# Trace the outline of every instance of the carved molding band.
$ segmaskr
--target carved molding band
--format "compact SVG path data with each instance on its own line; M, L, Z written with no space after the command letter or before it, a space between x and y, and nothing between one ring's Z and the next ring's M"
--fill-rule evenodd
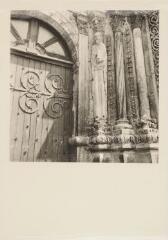
M117 117L117 113L116 108L117 108L116 103L116 94L115 73L114 64L112 60L114 53L113 49L112 48L112 38L109 34L107 37L106 35L106 41L107 59L107 95L108 113L108 119L110 123L114 123Z
M133 40L130 24L128 23L127 18L124 25L123 41L124 43L124 55L126 71L125 70L126 78L127 102L128 110L127 114L128 118L131 122L138 118L139 117L138 106L138 99L137 92L135 67L134 63L135 61L134 57Z
M154 143L158 143L158 135L157 133L155 134L150 134L132 135L128 135L104 136L95 136L91 138L90 139L89 143L94 145L101 144L120 144L124 145L125 144L129 144L134 145L142 143L149 144Z
M134 148L138 147L139 144L148 144L144 147L149 147L149 144L158 144L159 139L158 132L159 131L155 131L155 132L148 133L144 134L145 133L140 134L130 135L131 134L112 135L100 135L88 137L81 136L77 136L70 139L69 138L69 143L73 145L80 146L87 146L92 148L92 146L101 145L106 145L107 150L108 149L110 149L113 147L118 147ZM128 146L123 146L126 145Z

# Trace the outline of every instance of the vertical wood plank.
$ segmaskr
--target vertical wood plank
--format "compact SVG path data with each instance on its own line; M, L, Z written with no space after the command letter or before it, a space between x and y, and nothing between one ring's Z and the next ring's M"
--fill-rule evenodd
M20 93L17 93L13 90L11 90L11 99L10 120L10 159L12 162L13 158L13 153L15 141L16 141L15 136L15 130L17 114L17 104L18 96L16 96ZM18 68L17 62L19 61L17 56L13 55L11 55L11 71L13 87L15 87L16 83L17 71L19 71Z
M40 99L39 97L39 106L36 117L37 118L36 123L35 136L34 149L34 153L33 160L36 161L41 160L37 158L40 151L41 143L41 139L43 123L43 116L44 112L43 105L43 100L44 96L41 95ZM40 67L40 88L42 93L44 91L44 87L45 73L46 75L45 68L45 63L41 62Z
M21 161L21 149L22 143L23 129L24 117L24 113L19 106L19 97L24 93L16 92L17 102L15 105L17 113L15 128L15 139L14 150L13 157L14 161ZM19 57L18 68L17 74L16 77L16 87L20 88L21 87L21 83L20 82L23 75L24 70L28 68L28 59L21 57Z
M59 119L54 119L53 121L53 125L52 129L53 133L52 140L52 160L54 161L58 161L58 152L59 148L58 150L59 138L58 134L59 124ZM53 74L60 74L59 70L58 72L58 68L56 65L55 68L53 70Z
M49 116L46 113L43 107L42 122L42 129L41 138L40 151L38 155L38 161L46 161L47 157L47 152L48 148L47 150L48 136L48 122L49 124L48 120ZM50 71L50 64L46 63L45 66L45 78L44 76L45 80L47 76ZM43 102L45 101L47 97L45 96L41 97L43 98ZM45 91L47 91L46 88Z
M26 112L22 113L24 114L23 127L22 139L21 154L21 161L27 161L29 160L28 157L29 141L30 130L31 126L31 121L30 123L31 118L31 114ZM30 71L34 72L34 60L30 59L29 58L29 62L26 70L28 70L25 73L26 75L29 74ZM27 90L28 90L30 86L27 81ZM33 160L31 159L30 159L31 162ZM30 102L31 104L33 103L31 102Z
M35 140L36 134L36 129L37 121L38 111L36 111L36 112L30 115L30 125L29 140L28 142L29 146L28 151L28 156L27 160L30 161L34 161L34 147L36 139ZM39 78L39 84L41 80L40 77L40 63L39 61L35 61L34 64L34 69L37 74L38 74ZM39 97L38 100L38 110L40 106L39 107L40 102L39 101ZM38 87L37 90L39 89L40 91L40 87Z
M70 99L67 101L67 105L65 109L64 118L65 119L63 128L64 132L64 151L65 159L68 161L72 161L73 150L71 145L70 147L68 140L72 135L73 124L72 117L72 99ZM68 83L68 90L69 94L72 94L73 85L72 76L71 70L69 68L65 68L65 76L66 80Z
M64 109L63 115L60 117L55 119L49 116L44 110L43 103L48 96L42 93L47 93L44 82L48 73L61 75L65 81L63 87L66 93L72 96L72 74L69 68L62 66L58 66L55 64L39 62L39 61L23 57L13 57L12 63L11 68L11 72L15 72L14 76L16 80L15 87L23 90L21 91L15 91L12 102L11 117L11 159L17 161L69 161L70 157L70 153L68 144L68 140L71 134L71 130L72 125L71 118L72 104L71 100L67 99L63 99L63 101L67 101L68 106ZM39 109L34 113L28 113L23 111L19 106L19 97L25 94L26 90L21 83L21 79L27 71L33 71L38 73L40 77L40 90ZM16 62L13 62L14 58ZM57 98L55 95L55 101Z
M55 160L53 158L53 140L54 128L53 130L54 126L54 123L55 119L49 116L48 115L48 120L47 118L48 123L48 127L47 140L48 140L47 143L47 150L46 161L51 161ZM55 65L51 64L50 67L50 74L55 74ZM53 104L54 103L54 99L52 97L49 103L49 104ZM49 108L49 115L52 115L52 110L53 109Z
M10 83L9 83L11 88L12 88L15 86L15 80L17 68L17 56L13 55L11 55L11 57L10 62L11 60L10 69ZM10 97L10 108L12 108L12 104L14 95L13 93L14 91L15 90L11 89L10 94L11 92Z
M34 48L37 41L38 29L38 21L34 19L33 18L30 22L28 32L29 46L30 48Z

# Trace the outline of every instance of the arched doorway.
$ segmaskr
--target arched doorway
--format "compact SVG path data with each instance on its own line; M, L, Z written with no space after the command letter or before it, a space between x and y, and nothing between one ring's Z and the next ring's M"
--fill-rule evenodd
M19 18L15 15L11 20L11 105L10 145L10 156L12 161L74 161L75 157L75 152L69 144L68 141L72 134L72 127L73 123L72 114L73 89L72 70L72 59L67 44L56 30L42 21L34 17Z

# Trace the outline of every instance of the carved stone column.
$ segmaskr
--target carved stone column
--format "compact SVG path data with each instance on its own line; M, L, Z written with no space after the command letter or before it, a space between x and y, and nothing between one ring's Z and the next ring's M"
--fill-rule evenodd
M136 28L134 29L133 30L133 34L135 51L136 69L137 77L137 81L139 94L140 104L140 117L143 119L150 119L150 112L149 103L147 86L145 69L144 58L142 43L142 39L141 32L140 28Z
M89 102L88 92L89 86L88 64L88 28L87 15L77 14L76 16L76 20L79 32L79 62L78 89L78 136L82 136L86 135L86 129L88 122Z
M123 37L122 33L118 31L118 32L115 33L115 50L116 68L116 80L117 84L116 85L118 108L118 119L122 119L126 120L127 119L126 102L126 96L125 83L124 64L123 45Z
M91 50L91 76L92 74L91 80L93 105L94 105L93 111L93 115L94 117L91 122L91 128L97 129L95 133L95 134L100 135L105 134L104 130L107 122L107 54L106 47L103 40L104 40L104 32L105 20L105 16L99 13L90 11L88 15L89 23L93 33L93 36Z
M122 16L115 16L111 18L111 22L114 33L115 51L115 62L116 82L117 104L117 120L115 125L112 130L112 143L116 139L116 145L120 146L123 149L128 148L126 149L130 149L134 146L132 146L133 142L131 142L134 137L134 131L129 123L127 113L127 105L126 84L126 73L127 69L125 69L124 58L124 46L123 39L125 18Z
M77 25L79 33L78 36L78 50L79 54L78 59L79 59L78 66L74 66L74 72L77 68L77 75L78 79L74 79L78 82L74 84L77 94L73 97L77 97L77 117L76 115L77 129L76 133L69 141L69 143L73 146L77 146L77 161L86 161L87 158L88 160L88 154L86 150L85 151L85 147L88 143L87 130L88 123L89 107L89 76L88 67L89 69L88 58L89 53L88 50L88 21L87 16L86 14L82 14L78 12L75 12L74 15Z
M137 151L141 150L145 151L148 149L150 156L152 162L157 162L157 154L152 154L156 151L157 153L158 145L158 125L155 119L151 119L150 111L149 98L148 99L149 94L149 90L147 84L147 78L146 73L151 74L152 74L151 69L148 68L147 58L146 51L145 53L145 57L144 54L142 40L141 29L137 27L133 29L134 46L135 50L136 69L137 77L138 90L139 94L140 106L140 120L138 124L137 123L136 136L136 147Z
M123 27L123 41L124 55L125 75L126 92L127 104L127 117L130 122L134 125L134 124L139 117L139 106L138 102L137 85L135 67L134 48L133 43L133 39L131 27L130 23L130 19L129 17L125 17L125 21Z
M111 18L111 22L115 37L114 39L115 43L115 57L116 77L116 83L117 103L117 114L118 112L117 120L115 128L125 129L126 128L131 128L128 121L127 116L127 101L126 96L125 73L124 58L123 39L123 34L124 30L123 25L124 27L125 18L122 16L115 16Z
M115 123L117 118L117 101L116 97L117 97L116 91L115 70L115 56L114 35L110 24L110 20L108 16L107 21L107 22L105 30L106 45L107 55L107 101L108 119L108 123L112 125L112 127Z
M98 32L94 34L96 44L95 42L92 47L92 56L91 61L93 89L94 114L94 118L99 120L106 119L107 117L107 55L106 48L104 44L101 39L101 34L102 33Z

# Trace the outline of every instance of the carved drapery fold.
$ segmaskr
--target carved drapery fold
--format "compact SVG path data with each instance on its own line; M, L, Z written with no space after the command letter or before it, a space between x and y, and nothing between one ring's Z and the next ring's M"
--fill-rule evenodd
M100 118L107 117L107 57L106 48L104 44L105 43L99 42L103 40L101 40L101 36L99 32L98 31L95 35L96 42L92 47L92 55L91 59L93 84L93 92L94 110L95 114L94 115L95 118Z

